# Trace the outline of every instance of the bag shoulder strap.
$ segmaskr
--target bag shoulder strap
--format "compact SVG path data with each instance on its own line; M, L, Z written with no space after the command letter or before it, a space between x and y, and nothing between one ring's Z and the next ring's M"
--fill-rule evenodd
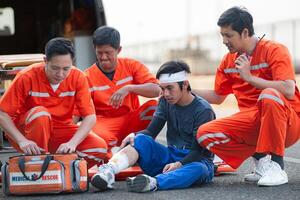
M39 179L44 175L48 168L48 166L51 160L53 160L53 156L51 155L47 155L45 159L44 160L43 164L41 168L41 174L37 177L31 177L31 178L26 175L25 170L25 156L20 156L19 161L18 159L18 164L19 168L23 175L25 179L31 181L35 181Z

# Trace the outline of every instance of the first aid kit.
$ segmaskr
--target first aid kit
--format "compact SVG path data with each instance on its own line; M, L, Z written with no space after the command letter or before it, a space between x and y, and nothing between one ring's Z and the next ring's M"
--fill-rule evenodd
M57 193L83 192L88 190L88 176L87 163L83 158L79 158L77 154L73 153L74 154L56 154L34 155L23 155L10 157L7 163L3 164L1 171L2 171L2 186L4 194L9 195L25 195Z

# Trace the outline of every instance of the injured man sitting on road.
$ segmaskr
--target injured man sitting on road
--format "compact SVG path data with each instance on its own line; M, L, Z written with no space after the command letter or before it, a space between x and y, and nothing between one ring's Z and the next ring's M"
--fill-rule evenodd
M213 153L197 145L195 135L199 126L216 118L212 108L206 100L193 94L186 75L190 72L189 66L184 61L170 61L163 64L158 71L156 76L159 80L159 83L162 90L162 97L160 98L158 107L151 122L147 128L139 132L128 135L122 142L121 147L122 149L111 158L108 163L100 166L97 173L92 177L91 182L94 187L100 190L111 189L115 181L115 175L121 171L128 168L137 162L145 174L127 178L127 183L128 191L135 192L145 192L159 190L186 188L195 183L210 183L214 175ZM167 121L167 148L154 140L160 132Z

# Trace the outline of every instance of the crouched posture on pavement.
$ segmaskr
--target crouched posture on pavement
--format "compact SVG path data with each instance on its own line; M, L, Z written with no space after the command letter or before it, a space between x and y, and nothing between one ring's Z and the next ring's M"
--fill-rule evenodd
M30 66L18 73L11 85L0 101L0 124L3 128L8 136L10 142L17 150L26 154L39 154L47 152L55 153L69 153L76 152L88 161L89 166L102 163L103 159L106 159L107 146L104 140L98 136L89 132L95 124L96 118L93 103L92 105L87 79L81 71L72 66L74 55L74 49L72 43L68 40L61 38L55 38L48 42L45 49L45 62ZM72 116L75 104L84 119L79 127L72 123Z
M253 155L256 166L254 173L245 176L245 181L252 181L257 183L262 186L272 186L284 184L288 182L288 178L284 168L283 158L285 147L288 147L297 142L300 134L300 96L299 91L295 83L295 75L288 49L284 46L276 42L256 37L254 33L252 16L248 11L242 8L234 7L224 12L219 19L218 23L223 38L223 42L228 48L230 52L224 57L217 71L214 90L201 91L195 92L212 103L219 104L223 102L227 95L232 93L236 97L240 111L232 116L210 122L200 127L197 134L197 138L200 145L215 153L228 164L234 168L239 167L244 160ZM267 155L271 155L271 159Z
M93 186L101 190L113 187L114 181L114 175L138 162L145 174L127 178L127 184L128 190L134 192L144 192L156 190L162 190L182 188L186 188L197 182L204 183L211 182L214 175L213 154L209 151L199 146L195 138L195 134L199 126L214 119L215 115L210 105L203 99L191 93L191 89L186 74L190 72L188 65L181 61L170 61L162 65L156 74L160 82L160 86L162 90L162 95L157 109L154 114L154 118L146 129L135 134L131 134L124 139L121 146L124 147L127 143L131 143L125 147L111 158L108 163L99 167L99 171L93 176L91 182ZM154 140L164 126L167 121L167 140L168 148ZM198 154L191 151L192 146L202 153ZM192 163L191 160L197 160Z

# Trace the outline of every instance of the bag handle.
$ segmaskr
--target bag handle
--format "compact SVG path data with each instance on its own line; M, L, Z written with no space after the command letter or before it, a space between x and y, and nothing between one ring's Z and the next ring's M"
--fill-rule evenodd
M36 178L34 177L29 178L26 174L25 171L25 156L21 156L19 159L18 164L19 168L23 175L25 179L31 181L35 181L41 178L45 173L48 168L48 166L51 160L53 160L53 156L51 155L47 155L45 159L44 160L43 164L41 168L41 174L37 177Z

